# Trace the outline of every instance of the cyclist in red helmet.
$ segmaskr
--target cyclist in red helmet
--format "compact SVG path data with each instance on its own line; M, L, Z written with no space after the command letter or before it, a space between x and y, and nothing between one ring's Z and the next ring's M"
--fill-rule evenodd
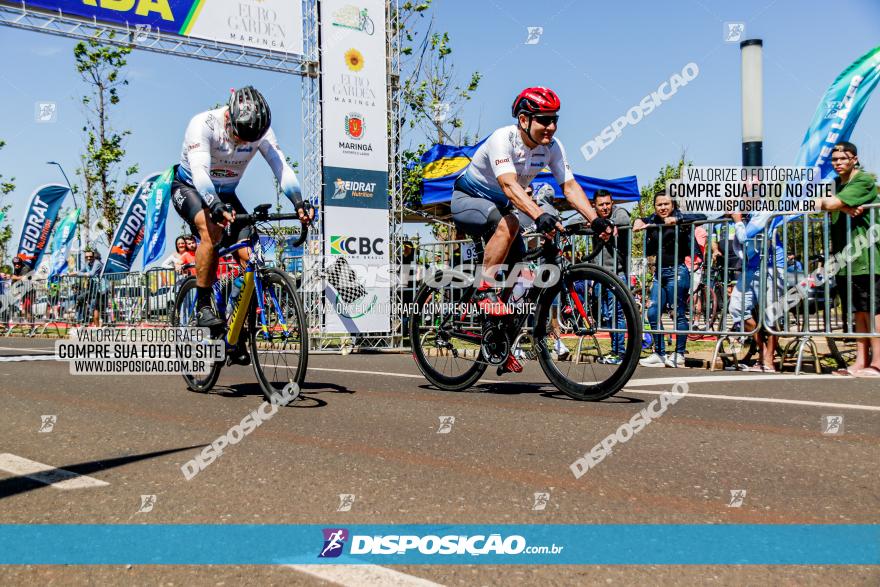
M545 212L526 193L525 189L540 171L549 168L571 206L589 221L594 231L606 241L612 234L613 228L607 220L599 218L572 172L562 144L554 138L559 117L560 99L550 88L532 87L522 91L513 102L512 111L516 124L500 128L491 134L476 151L470 164L456 182L451 207L455 225L471 237L485 242L482 276L494 276L497 266L504 262L511 266L521 259L525 247L519 232L519 223L513 212L516 208L535 221L538 230L548 235L562 227L555 216ZM506 306L498 300L486 278L477 285L476 301L482 312L496 316L508 313ZM513 365L511 370L517 370L518 365Z

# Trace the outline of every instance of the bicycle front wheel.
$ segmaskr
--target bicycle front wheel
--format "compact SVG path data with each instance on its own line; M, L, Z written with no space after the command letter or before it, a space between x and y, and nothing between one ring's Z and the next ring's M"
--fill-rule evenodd
M254 299L249 315L249 345L254 371L262 391L268 400L280 395L291 384L301 387L305 379L308 359L308 332L302 304L293 281L288 275L276 270L267 270L262 277L262 300Z
M409 334L414 358L420 370L428 381L438 388L448 391L461 391L473 385L482 376L488 365L480 357L480 342L482 331L478 317L463 315L460 311L465 290L453 287L435 287L426 283L421 286L415 297L415 311L409 320ZM443 283L442 273L438 272L433 283Z
M615 276L599 267L584 264L570 267L556 284L541 294L536 311L534 338L539 362L545 374L558 389L574 399L596 401L612 396L628 382L635 370L642 346L641 321L634 302L625 285ZM563 337L560 329L565 325L573 334Z
M175 327L197 327L196 310L196 278L191 276L185 279L180 286L172 310L171 325ZM206 374L194 374L182 373L183 377L189 390L205 394L217 383L224 361L216 361L212 366L210 371Z

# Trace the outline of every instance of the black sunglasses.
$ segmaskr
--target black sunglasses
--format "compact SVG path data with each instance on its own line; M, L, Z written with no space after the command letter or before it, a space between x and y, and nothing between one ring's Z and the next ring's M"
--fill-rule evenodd
M559 115L536 115L532 118L540 124L545 127L558 122L559 118Z

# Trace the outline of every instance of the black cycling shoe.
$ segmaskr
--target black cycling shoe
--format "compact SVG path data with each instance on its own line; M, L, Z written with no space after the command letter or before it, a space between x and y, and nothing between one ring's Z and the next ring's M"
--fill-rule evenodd
M228 358L228 365L239 365L246 366L251 364L250 356L245 347L241 346L236 348Z
M196 323L198 327L215 329L225 325L225 322L216 315L213 309L208 305L197 310L197 318Z

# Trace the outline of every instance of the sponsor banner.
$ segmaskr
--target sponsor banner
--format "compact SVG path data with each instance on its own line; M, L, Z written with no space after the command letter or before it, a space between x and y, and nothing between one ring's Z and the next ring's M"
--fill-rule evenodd
M386 209L346 208L338 207L325 217L325 265L327 273L327 282L325 286L326 331L355 333L386 332L390 329L390 316L389 236L388 213ZM385 273L378 279L370 279L370 274ZM377 282L383 285L369 286Z
M66 216L59 221L54 231L50 247L50 254L51 258L48 276L52 277L63 274L68 268L68 255L69 249L75 235L78 221L80 213L80 209L73 209Z
M369 287L365 278L369 272L388 271L389 257L389 219L387 195L387 181L389 168L385 15L386 3L381 0L322 0L321 5L321 49L324 163L324 259L328 277L325 289L326 317L326 332L372 333L387 332L390 328L389 286Z
M321 40L324 162L328 166L388 171L387 80L385 45L385 2L381 0L322 0L321 5Z
M388 196L387 192L388 178L388 172L332 167L324 167L325 178L324 195L324 206L336 206L358 208L388 209Z
M23 260L25 266L33 271L39 264L48 244L59 211L64 199L70 191L68 187L57 184L50 184L38 188L32 195L23 222L18 246L16 250L16 255Z
M129 271L134 258L143 243L148 204L148 199L151 193L153 183L159 178L159 174L153 174L143 180L132 197L113 236L109 253L102 274L119 273Z
M631 564L678 565L687 564L720 565L880 565L880 526L861 524L763 524L587 525L540 524L518 525L330 525L52 524L0 524L0 564L133 564L137 565L158 564L261 564L270 565L293 564L485 564L616 565Z
M23 5L30 10L37 9L111 23L132 26L148 41L160 32L163 36L170 34L211 40L229 44L275 52L302 54L303 40L302 7L300 1L282 0L210 0L141 0L30 0L20 1L0 0L3 4Z
M171 199L171 185L173 178L174 166L161 174L152 174L155 176L147 202L147 211L144 232L143 263L144 268L154 261L162 257L164 253L166 241L165 228L166 220Z

